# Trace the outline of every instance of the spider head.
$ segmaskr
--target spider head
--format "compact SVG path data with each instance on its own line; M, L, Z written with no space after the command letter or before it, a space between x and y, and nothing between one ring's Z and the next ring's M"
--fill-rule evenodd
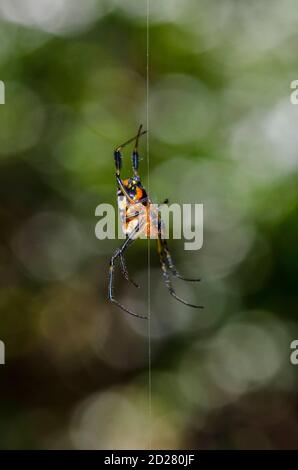
M125 189L130 198L136 201L140 201L144 199L146 197L146 193L141 183L140 177L136 175L132 177L124 180L122 182Z

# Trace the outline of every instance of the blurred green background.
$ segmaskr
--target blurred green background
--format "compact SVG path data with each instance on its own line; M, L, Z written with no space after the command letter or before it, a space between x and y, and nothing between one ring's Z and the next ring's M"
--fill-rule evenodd
M132 318L107 302L108 260L121 241L95 239L95 207L102 202L116 205L113 154L114 146L134 135L140 122L146 123L146 0L0 0L0 78L6 85L6 104L0 106L1 278L1 308L0 337L6 345L6 365L0 367L0 448L7 449L33 448L114 449L148 448L151 428L152 448L192 449L298 448L297 366L290 365L290 342L298 337L296 282L298 253L297 182L298 108L290 103L290 81L297 79L298 8L295 0L276 1L152 0L150 7L150 97L149 101L150 195L157 203L168 197L172 203L204 203L204 246L197 252L183 250L183 241L169 241L180 273L203 278L199 286L175 282L178 294L206 306L202 312L177 304L164 287L153 241L151 251L152 418L148 419L148 323ZM116 291L119 301L141 313L146 313L148 296L147 242L139 239L126 254L129 271L142 288L136 289L117 276ZM141 176L147 181L146 139L141 140ZM123 175L130 175L130 149L126 149Z

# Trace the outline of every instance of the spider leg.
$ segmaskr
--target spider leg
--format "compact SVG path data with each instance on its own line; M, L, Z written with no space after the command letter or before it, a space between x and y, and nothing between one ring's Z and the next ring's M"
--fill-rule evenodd
M129 282L137 288L141 287L131 279L128 272L126 265L125 260L123 253L121 253L120 256L120 264L122 273L127 281ZM138 217L140 214L139 210L134 212L130 213L130 217L132 218L134 217Z
M136 137L135 146L135 147L132 154L132 164L133 172L135 176L138 176L139 157L138 150L138 146L139 138L141 134L142 128L142 123L139 127L138 133Z
M195 308L203 308L203 306L197 305L192 304L181 298L177 295L172 285L168 270L167 264L166 264L160 235L157 241L157 247L161 265L162 270L163 278L168 289L171 295L178 301L188 306Z
M159 227L160 239L162 247L163 252L165 256L165 260L168 267L171 272L171 274L175 277L188 282L199 282L202 280L198 278L195 279L191 278L186 278L180 275L180 274L174 264L172 258L171 253L170 253L166 239L165 239L161 237L161 224L160 215L159 217ZM163 203L164 204L168 204L169 200L165 199Z
M138 155L138 143L140 136L144 135L147 131L142 131L142 125L140 125L137 135L122 144L115 149L114 153L114 157L116 172L116 178L119 186L122 192L127 196L129 201L132 202L131 198L128 195L124 188L120 177L120 173L122 165L122 158L121 151L123 147L132 142L135 141L135 149L132 156L133 161L133 165L134 175L138 175L137 171L138 167L139 156Z
M135 202L130 196L125 188L121 179L119 175L116 171L116 178L118 185L118 186L122 193L127 199L129 203L134 204Z
M141 131L142 129L142 125L140 125L137 135L125 142L117 147L114 152L114 156L116 171L116 175L120 176L120 172L122 165L122 157L121 152L122 148L126 146L128 144L136 140L136 144L135 148L137 151L138 141L140 136L145 134L148 131Z
M129 282L137 288L141 287L131 279L128 272L126 265L125 260L123 253L121 253L120 256L120 262L121 270L126 280Z
M122 157L121 153L119 149L118 149L114 151L114 157L116 172L116 174L119 178L120 176L120 172L122 165Z
M111 302L115 304L124 311L129 314L138 318L147 319L147 317L135 313L121 304L120 302L115 299L113 294L114 284L115 261L120 257L120 261L123 255L124 251L132 244L135 239L135 236L140 228L138 224L136 227L124 242L122 246L116 250L112 257L110 261L109 277L108 294L108 298Z
M123 143L117 147L116 146L116 151L119 150L120 150L128 144L134 141L135 141L141 136L147 133L147 131L146 130L141 132L142 126L141 124L137 135L127 141Z
M161 239L161 241L162 247L164 252L167 265L170 270L172 275L175 277L188 282L199 282L202 280L199 278L194 279L192 278L186 278L180 275L173 262L170 251L169 250L167 242L165 239Z

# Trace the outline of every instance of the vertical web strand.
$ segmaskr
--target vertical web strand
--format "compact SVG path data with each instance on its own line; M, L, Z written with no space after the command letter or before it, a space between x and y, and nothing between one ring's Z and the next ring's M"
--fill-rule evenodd
M150 451L152 446L152 431L151 427L152 423L152 394L151 371L151 278L150 265L151 261L150 244L150 230L147 239L147 251L148 273L148 346L148 416L149 424L148 428L149 432L149 441L148 443ZM146 0L146 70L146 121L147 133L146 142L147 164L147 183L148 193L150 196L150 167L149 130L149 30L150 8L150 0Z

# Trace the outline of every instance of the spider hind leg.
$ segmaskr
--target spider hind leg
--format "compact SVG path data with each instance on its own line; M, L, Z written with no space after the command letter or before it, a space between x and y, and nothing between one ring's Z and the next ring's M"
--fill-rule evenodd
M199 278L186 278L179 273L173 262L171 254L168 247L167 242L165 239L161 239L161 242L162 246L165 256L165 260L168 267L171 273L174 277L178 278L187 282L199 282L202 280Z
M121 258L126 249L132 244L135 239L135 236L139 230L139 224L131 233L127 239L126 239L121 247L116 250L110 261L109 278L108 297L109 301L113 303L127 313L135 317L143 319L147 319L148 317L139 314L134 312L123 305L119 301L115 299L113 291L114 291L114 284L115 262L119 257L121 263Z
M125 260L123 253L122 252L119 256L120 258L120 262L121 270L126 280L131 283L131 284L137 288L141 287L130 278L126 265Z
M159 255L162 271L164 281L171 295L178 301L184 304L185 305L195 308L200 308L200 309L204 308L203 306L199 305L192 304L178 296L175 291L172 285L169 273L167 264L165 260L165 256L163 248L162 239L159 237L157 240L158 253Z

